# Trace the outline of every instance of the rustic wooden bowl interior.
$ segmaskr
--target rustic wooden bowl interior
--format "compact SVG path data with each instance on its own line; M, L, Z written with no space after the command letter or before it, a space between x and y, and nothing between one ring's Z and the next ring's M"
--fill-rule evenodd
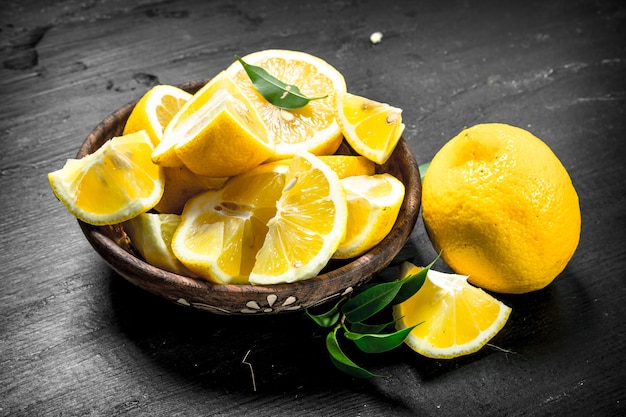
M95 226L79 221L82 231L91 245L110 266L128 281L149 292L178 304L218 314L273 314L282 312L297 311L334 299L350 292L356 287L368 281L390 264L405 244L414 228L420 207L421 195L421 181L415 158L405 140L401 139L394 152L386 164L377 168L379 172L389 172L402 181L406 188L406 195L397 220L392 230L381 243L360 257L344 261L332 260L317 277L295 283L264 286L240 285L224 285L174 274L155 267L145 262L133 252L132 247L121 225L107 226ZM88 136L77 153L77 158L92 153L110 138L121 135L126 121L136 101L122 107L103 120ZM193 93L209 80L198 80L179 85L183 90Z

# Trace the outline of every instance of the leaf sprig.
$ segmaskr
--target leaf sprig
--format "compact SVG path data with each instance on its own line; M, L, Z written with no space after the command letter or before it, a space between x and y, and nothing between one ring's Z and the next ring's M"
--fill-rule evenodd
M275 106L282 109L291 110L302 108L311 101L326 98L327 95L316 97L306 97L295 84L288 84L271 75L268 71L261 67L246 63L242 58L236 55L235 58L240 62L257 91L269 102Z
M417 273L409 275L400 280L370 285L366 285L352 297L344 296L327 311L319 314L313 314L308 308L305 314L318 325L324 328L332 328L326 337L326 347L332 363L340 370L354 377L365 378L380 376L358 365L349 358L341 348L339 342L341 334L345 340L353 342L359 350L365 353L380 353L390 351L401 345L410 332L421 323L398 331L393 331L395 321L388 322L381 324L372 324L366 321L370 320L384 310L387 306L404 302L416 293L422 286L425 281L427 273L439 257Z

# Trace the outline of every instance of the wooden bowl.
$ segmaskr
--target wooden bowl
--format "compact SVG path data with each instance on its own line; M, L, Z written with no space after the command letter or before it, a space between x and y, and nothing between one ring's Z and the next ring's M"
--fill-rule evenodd
M203 280L179 275L152 266L136 255L121 225L105 226L95 226L79 221L82 231L93 248L113 269L130 282L149 292L178 304L218 314L271 314L301 310L336 298L349 293L356 287L368 281L387 266L405 245L415 225L420 207L421 195L421 181L416 161L406 141L402 139L386 164L376 168L381 172L389 172L404 183L406 190L405 199L394 227L382 242L360 257L347 260L333 260L314 278L294 283L263 286L218 284ZM127 119L136 102L132 102L122 107L103 120L88 136L77 153L77 159L92 153L110 138L121 135ZM209 80L198 80L178 86L192 94Z

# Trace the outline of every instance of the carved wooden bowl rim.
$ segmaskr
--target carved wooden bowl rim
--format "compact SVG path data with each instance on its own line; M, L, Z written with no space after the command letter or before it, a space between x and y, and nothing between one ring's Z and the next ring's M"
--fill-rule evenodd
M112 268L128 281L149 292L178 304L219 314L271 314L301 310L330 300L350 292L356 287L368 281L390 264L408 240L417 220L421 198L421 182L416 160L406 141L402 138L388 162L377 168L377 172L390 172L405 184L406 194L396 224L382 242L360 257L343 261L333 260L314 278L294 283L263 286L218 284L203 280L183 276L165 271L148 264L135 254L121 226L95 226L79 221L82 232L95 250ZM77 152L77 159L92 153L110 138L121 135L127 119L137 100L123 106L108 116L91 131ZM206 83L208 79L186 82L177 86L193 94Z

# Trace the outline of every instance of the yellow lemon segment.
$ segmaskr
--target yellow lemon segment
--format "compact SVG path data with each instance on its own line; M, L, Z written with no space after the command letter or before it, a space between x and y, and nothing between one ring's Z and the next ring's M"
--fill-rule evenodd
M162 168L154 164L151 159L153 145L145 131L138 132L110 139L95 152L80 159L69 159L63 168L47 175L52 189L57 197L75 217L87 223L95 225L113 224L122 222L149 210L157 204L163 192L164 185Z
M129 116L124 128L123 134L133 133L141 130L145 130L155 147L161 142L165 128L174 116L193 95L177 87L168 85L157 85L149 90L137 103Z
M363 156L343 155L323 155L318 157L331 168L335 172L336 172L340 179L346 178L351 176L364 175L373 175L375 172L375 166L373 162Z
M250 284L271 284L295 282L316 276L327 263L345 236L347 220L347 206L345 193L337 174L318 158L309 153L302 153L295 156L285 176L285 185L276 206L276 214L268 223L268 231L262 246L256 257L256 261L250 275Z
M337 121L346 140L354 150L378 164L383 164L389 158L396 146L406 126L402 123L401 109L363 97L354 94L337 92L335 96L335 112Z
M403 183L388 173L383 174L351 176L340 180L345 190L348 207L348 219L346 237L332 257L342 259L355 257L364 253L382 241L391 230L396 220L405 195L405 188Z
M178 167L164 167L164 189L163 194L159 202L155 205L154 209L160 213L175 214L181 214L185 204L190 198L202 192L221 188L228 179L228 177L211 177L201 176L194 173L184 166Z
M164 166L179 166L184 165L197 175L220 177L237 175L253 168L274 154L274 144L271 137L268 137L267 130L256 109L225 72L221 72L195 94L173 118L165 129L163 140L156 148L152 155L154 162Z
M268 129L269 135L276 145L276 151L272 159L287 159L299 152L306 151L319 155L333 154L342 142L342 134L335 120L332 97L335 92L346 92L346 85L342 74L324 60L304 52L285 50L264 50L247 55L242 58L246 63L262 67L273 76L286 83L296 85L305 96L310 97L328 96L325 98L311 101L304 107L294 110L285 110L274 106L259 94L240 63L236 60L226 71L240 87L258 110Z
M471 283L487 290L505 293L523 293L543 288L555 279L563 270L575 252L579 241L581 226L581 217L578 197L567 171L549 147L534 135L524 129L504 124L493 123L478 125L465 129L443 146L432 160L424 178L422 201L424 223L435 248L450 267L459 274L469 275Z
M287 166L281 165L268 166L264 165L229 180L222 189L215 191L208 191L191 198L184 208L182 215L182 221L173 238L172 249L179 260L191 270L203 278L219 283L243 284L248 282L248 278L254 264L256 254L262 245L268 230L267 224L276 212L276 204L282 192Z
M351 176L362 175L373 175L375 172L375 166L373 162L362 156L344 155L321 155L318 158L332 169L338 176L341 179ZM292 161L292 158L269 162L266 165L275 164L290 165Z
M180 215L170 214L143 213L123 223L123 227L130 239L133 246L141 255L145 261L156 267L175 273L193 276L178 260L175 256L171 248L171 243L173 235L181 220Z
M508 319L511 309L482 290L472 286L467 281L467 276L439 272L431 269L421 289L409 299L393 307L393 314L398 331L420 323L411 332L405 340L406 344L421 355L432 358L441 359L453 358L478 351L499 332ZM420 268L406 262L401 267L402 277L419 272Z

